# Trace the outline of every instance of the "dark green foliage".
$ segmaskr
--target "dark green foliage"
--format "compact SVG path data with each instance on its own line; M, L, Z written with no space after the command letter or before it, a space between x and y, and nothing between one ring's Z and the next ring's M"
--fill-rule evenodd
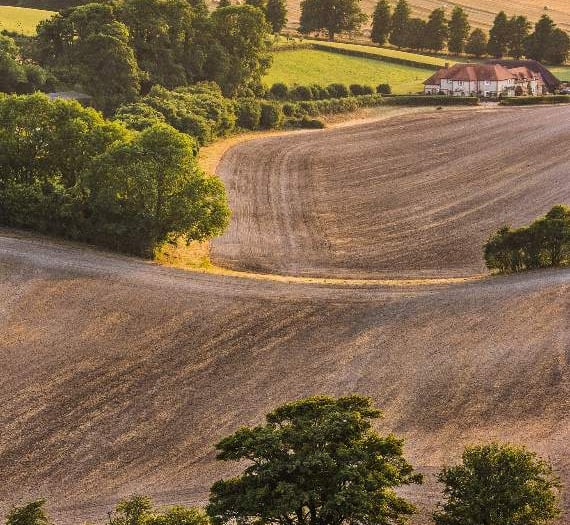
M524 46L529 34L531 26L527 18L523 16L513 16L508 23L508 44L509 54L512 58L517 59L521 58L525 52Z
M386 97L383 104L390 105L415 106L475 106L479 104L479 99L476 97L460 97L437 95L411 95L407 96L402 96Z
M514 445L493 443L488 445L469 447L464 451L461 465L445 468L438 474L438 481L444 484L443 490L446 501L434 515L435 525L546 525L559 516L558 493L560 485L548 463L523 447Z
M556 27L556 25L548 15L543 15L535 26L534 31L525 41L525 53L528 58L556 65L562 64L567 60L570 50L570 38L566 32Z
M267 20L271 26L273 33L277 34L280 33L285 26L287 22L287 6L285 0L268 0L265 9L265 14Z
M43 68L32 62L24 60L19 47L14 38L0 34L0 92L24 94L25 93L31 93L37 90L46 90L51 88L51 77Z
M496 58L501 58L507 53L509 40L509 22L505 12L501 11L496 17L493 25L490 31L487 49L488 53Z
M408 23L406 46L414 50L423 50L428 48L427 35L427 22L419 18L411 18Z
M552 208L545 216L538 219L526 227L515 229L505 226L492 235L485 245L484 254L487 267L491 270L495 270L501 273L510 273L539 268L567 266L570 262L570 207L560 205Z
M225 136L235 128L235 118L232 102L221 95L220 89L211 83L200 83L193 86L177 89L172 91L158 86L153 87L148 95L143 98L143 102L163 115L165 121L179 131L186 133L196 138L199 145L204 145L221 136Z
M49 519L43 507L46 503L46 499L40 499L21 506L12 508L9 512L6 518L6 525L49 525Z
M479 58L486 54L488 46L488 41L486 33L482 29L476 28L470 35L465 47L465 52L469 54Z
M312 94L312 98L315 100L321 100L329 98L330 96L327 88L318 84L312 84L310 87Z
M384 84L379 84L376 88L376 92L379 94L385 95L389 95L392 93L391 86L386 83L382 83Z
M449 39L448 48L451 53L460 54L464 52L467 39L468 39L470 31L470 26L467 13L459 6L457 6L453 9L449 23Z
M283 405L267 415L265 425L242 429L218 443L218 459L225 461L250 460L241 476L217 482L212 485L208 513L215 524L239 523L243 524L266 523L302 525L353 523L398 523L414 512L414 507L407 501L397 495L393 489L398 486L421 482L421 476L416 474L403 457L403 441L392 435L381 436L372 430L371 421L381 416L380 411L374 408L370 399L355 395L336 399L328 397L315 397Z
M392 14L390 5L388 0L379 0L373 13L372 19L371 38L372 42L383 45L388 41L392 25Z
M223 186L217 178L206 176L198 167L195 159L196 145L193 139L162 123L150 124L140 133L128 130L117 122L106 121L94 110L81 107L78 103L58 100L53 102L41 95L0 97L0 142L3 146L0 161L0 224L22 227L84 241L135 254L150 256L156 247L179 236L192 240L202 240L221 233L227 224L229 215ZM148 115L148 107L125 107L125 114Z
M140 102L121 106L115 113L114 119L120 122L130 129L140 131L157 123L165 122L165 119L164 115L152 107L142 102Z
M256 98L244 98L240 99L237 99L235 103L236 108L237 124L240 128L252 130L258 129L260 125L261 115L261 104Z
M334 83L327 86L327 90L331 98L341 98L348 97L350 93L348 89L344 84L338 83Z
M392 18L391 30L389 38L389 42L399 48L406 47L408 42L409 34L409 23L411 10L407 0L399 0L395 8Z
M355 84L351 84L349 87L350 93L355 96L366 95L370 95L374 93L374 89L372 87L365 85Z
M301 0L301 7L300 32L307 34L314 32L326 31L330 41L334 40L335 35L345 32L357 31L368 18L360 9L359 0Z
M289 89L289 98L293 100L309 100L313 99L313 92L311 88L307 86L299 85L295 85Z
M449 33L449 28L445 16L445 10L442 8L437 8L430 14L425 27L424 40L424 44L425 48L436 52L443 50L447 41Z
M120 501L117 505L114 513L110 514L110 525L209 525L210 521L204 511L198 508L189 508L181 506L175 506L161 512L154 511L152 500L144 496L134 495Z
M284 119L284 114L282 109L280 105L276 103L270 102L261 102L261 108L260 125L262 129L273 129L281 127L283 123Z
M282 83L276 83L271 86L270 91L271 96L277 99L285 99L288 97L289 91L288 87L286 84Z
M501 99L501 105L508 105L512 106L519 105L521 106L526 105L534 105L557 104L566 104L570 103L570 95L547 95L545 96L528 96L506 97Z

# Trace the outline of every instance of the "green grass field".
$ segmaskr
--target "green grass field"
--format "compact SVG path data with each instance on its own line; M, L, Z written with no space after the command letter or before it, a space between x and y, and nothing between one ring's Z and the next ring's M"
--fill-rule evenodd
M324 51L307 49L279 51L273 54L273 65L264 80L268 86L276 82L283 82L289 85L318 83L324 85L336 82L347 84L355 83L375 86L381 83L389 83L396 94L406 94L421 91L423 87L422 82L430 76L430 71L425 69L379 61L380 60L348 56Z
M566 82L570 82L570 66L561 66L559 67L554 67L550 68L550 69L554 75L562 81Z
M8 6L0 6L0 30L6 30L20 33L28 35L33 35L36 31L36 27L39 22L52 16L54 13L50 11Z
M336 42L319 41L318 45L332 48L343 49L365 53L376 56L402 60L406 60L430 65L436 67L442 67L451 62L455 63L457 59L449 59L414 53L388 48L355 44Z

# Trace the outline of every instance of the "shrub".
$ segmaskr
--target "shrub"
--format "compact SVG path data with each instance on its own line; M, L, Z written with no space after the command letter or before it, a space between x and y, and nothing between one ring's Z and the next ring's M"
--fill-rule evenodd
M510 97L506 97L501 100L500 104L512 106L513 105L534 105L553 104L570 103L570 95L548 95L544 96L530 96Z
M254 130L258 129L260 125L261 115L261 105L258 100L251 98L245 99L238 99L235 104L235 108L238 126L245 129Z
M477 97L460 97L437 95L412 95L408 96L400 96L386 97L383 102L388 105L419 106L474 106L479 104L479 101Z
M289 93L289 89L287 85L283 83L274 83L271 87L269 91L271 95L271 96L277 99L285 99L287 98Z
M279 104L268 102L261 102L261 109L260 126L264 129L272 129L281 127L283 123L284 119L284 115L281 107Z
M306 116L305 116L300 119L299 120L299 127L301 128L312 129L321 129L325 128L325 124L322 120L313 118L310 118Z
M327 88L324 87L318 84L311 84L310 88L312 92L312 98L315 100L321 100L329 98L329 94Z
M349 96L349 91L347 87L343 84L339 83L334 83L327 86L327 90L331 98L343 98Z
M292 117L299 114L300 110L298 105L294 103L284 103L282 107L282 110L285 116L290 117Z
M379 84L376 88L376 93L384 95L389 95L393 92L390 85L386 83L381 83L383 84Z
M128 104L120 107L115 114L114 119L121 122L128 128L133 130L140 131L160 122L165 122L165 118L164 115L152 107L144 103L140 102L138 103Z
M300 100L298 101L307 100L311 100L313 97L313 92L311 88L307 86L297 85L292 87L289 91L289 97L293 100Z
M46 503L46 499L39 499L18 507L14 507L8 514L6 520L6 525L49 525L50 521L43 507Z
M352 95L357 96L366 95L370 95L374 93L374 90L369 86L357 84L351 84L349 88Z

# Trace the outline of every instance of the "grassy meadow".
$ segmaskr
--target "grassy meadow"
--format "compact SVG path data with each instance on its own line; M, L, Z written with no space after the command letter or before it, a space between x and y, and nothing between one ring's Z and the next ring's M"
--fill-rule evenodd
M566 82L570 82L570 66L562 66L558 67L554 67L550 68L550 69L554 75L555 75L561 80Z
M52 16L54 13L50 11L8 6L0 6L0 30L4 30L21 33L27 35L31 35L35 34L37 26L39 22Z
M385 62L375 59L348 56L330 52L310 49L291 50L278 51L273 54L273 64L264 80L267 85L271 85L276 82L283 82L289 85L317 83L323 85L337 82L347 84L357 83L369 85L374 87L381 83L389 83L396 94L406 94L421 91L423 87L422 82L430 76L430 70L404 65Z

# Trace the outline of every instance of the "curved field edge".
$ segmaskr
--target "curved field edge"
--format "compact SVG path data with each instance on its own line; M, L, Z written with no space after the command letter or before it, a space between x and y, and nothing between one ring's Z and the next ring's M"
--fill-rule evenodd
M440 466L457 460L465 444L495 439L520 442L551 459L564 482L570 481L566 439L569 428L570 330L568 326L570 270L536 272L452 286L405 289L350 288L254 281L180 271L64 243L0 236L0 354L5 380L0 382L0 426L0 508L5 509L17 499L47 496L55 523L101 522L116 499L134 492L152 496L158 504L204 504L211 482L236 471L214 460L213 443L242 425L258 424L266 412L282 402L318 393L337 395L356 392L372 396L386 414L377 429L404 436L406 457L427 475L428 486L407 493L423 512L414 523L429 523L429 512L439 495L431 474Z

